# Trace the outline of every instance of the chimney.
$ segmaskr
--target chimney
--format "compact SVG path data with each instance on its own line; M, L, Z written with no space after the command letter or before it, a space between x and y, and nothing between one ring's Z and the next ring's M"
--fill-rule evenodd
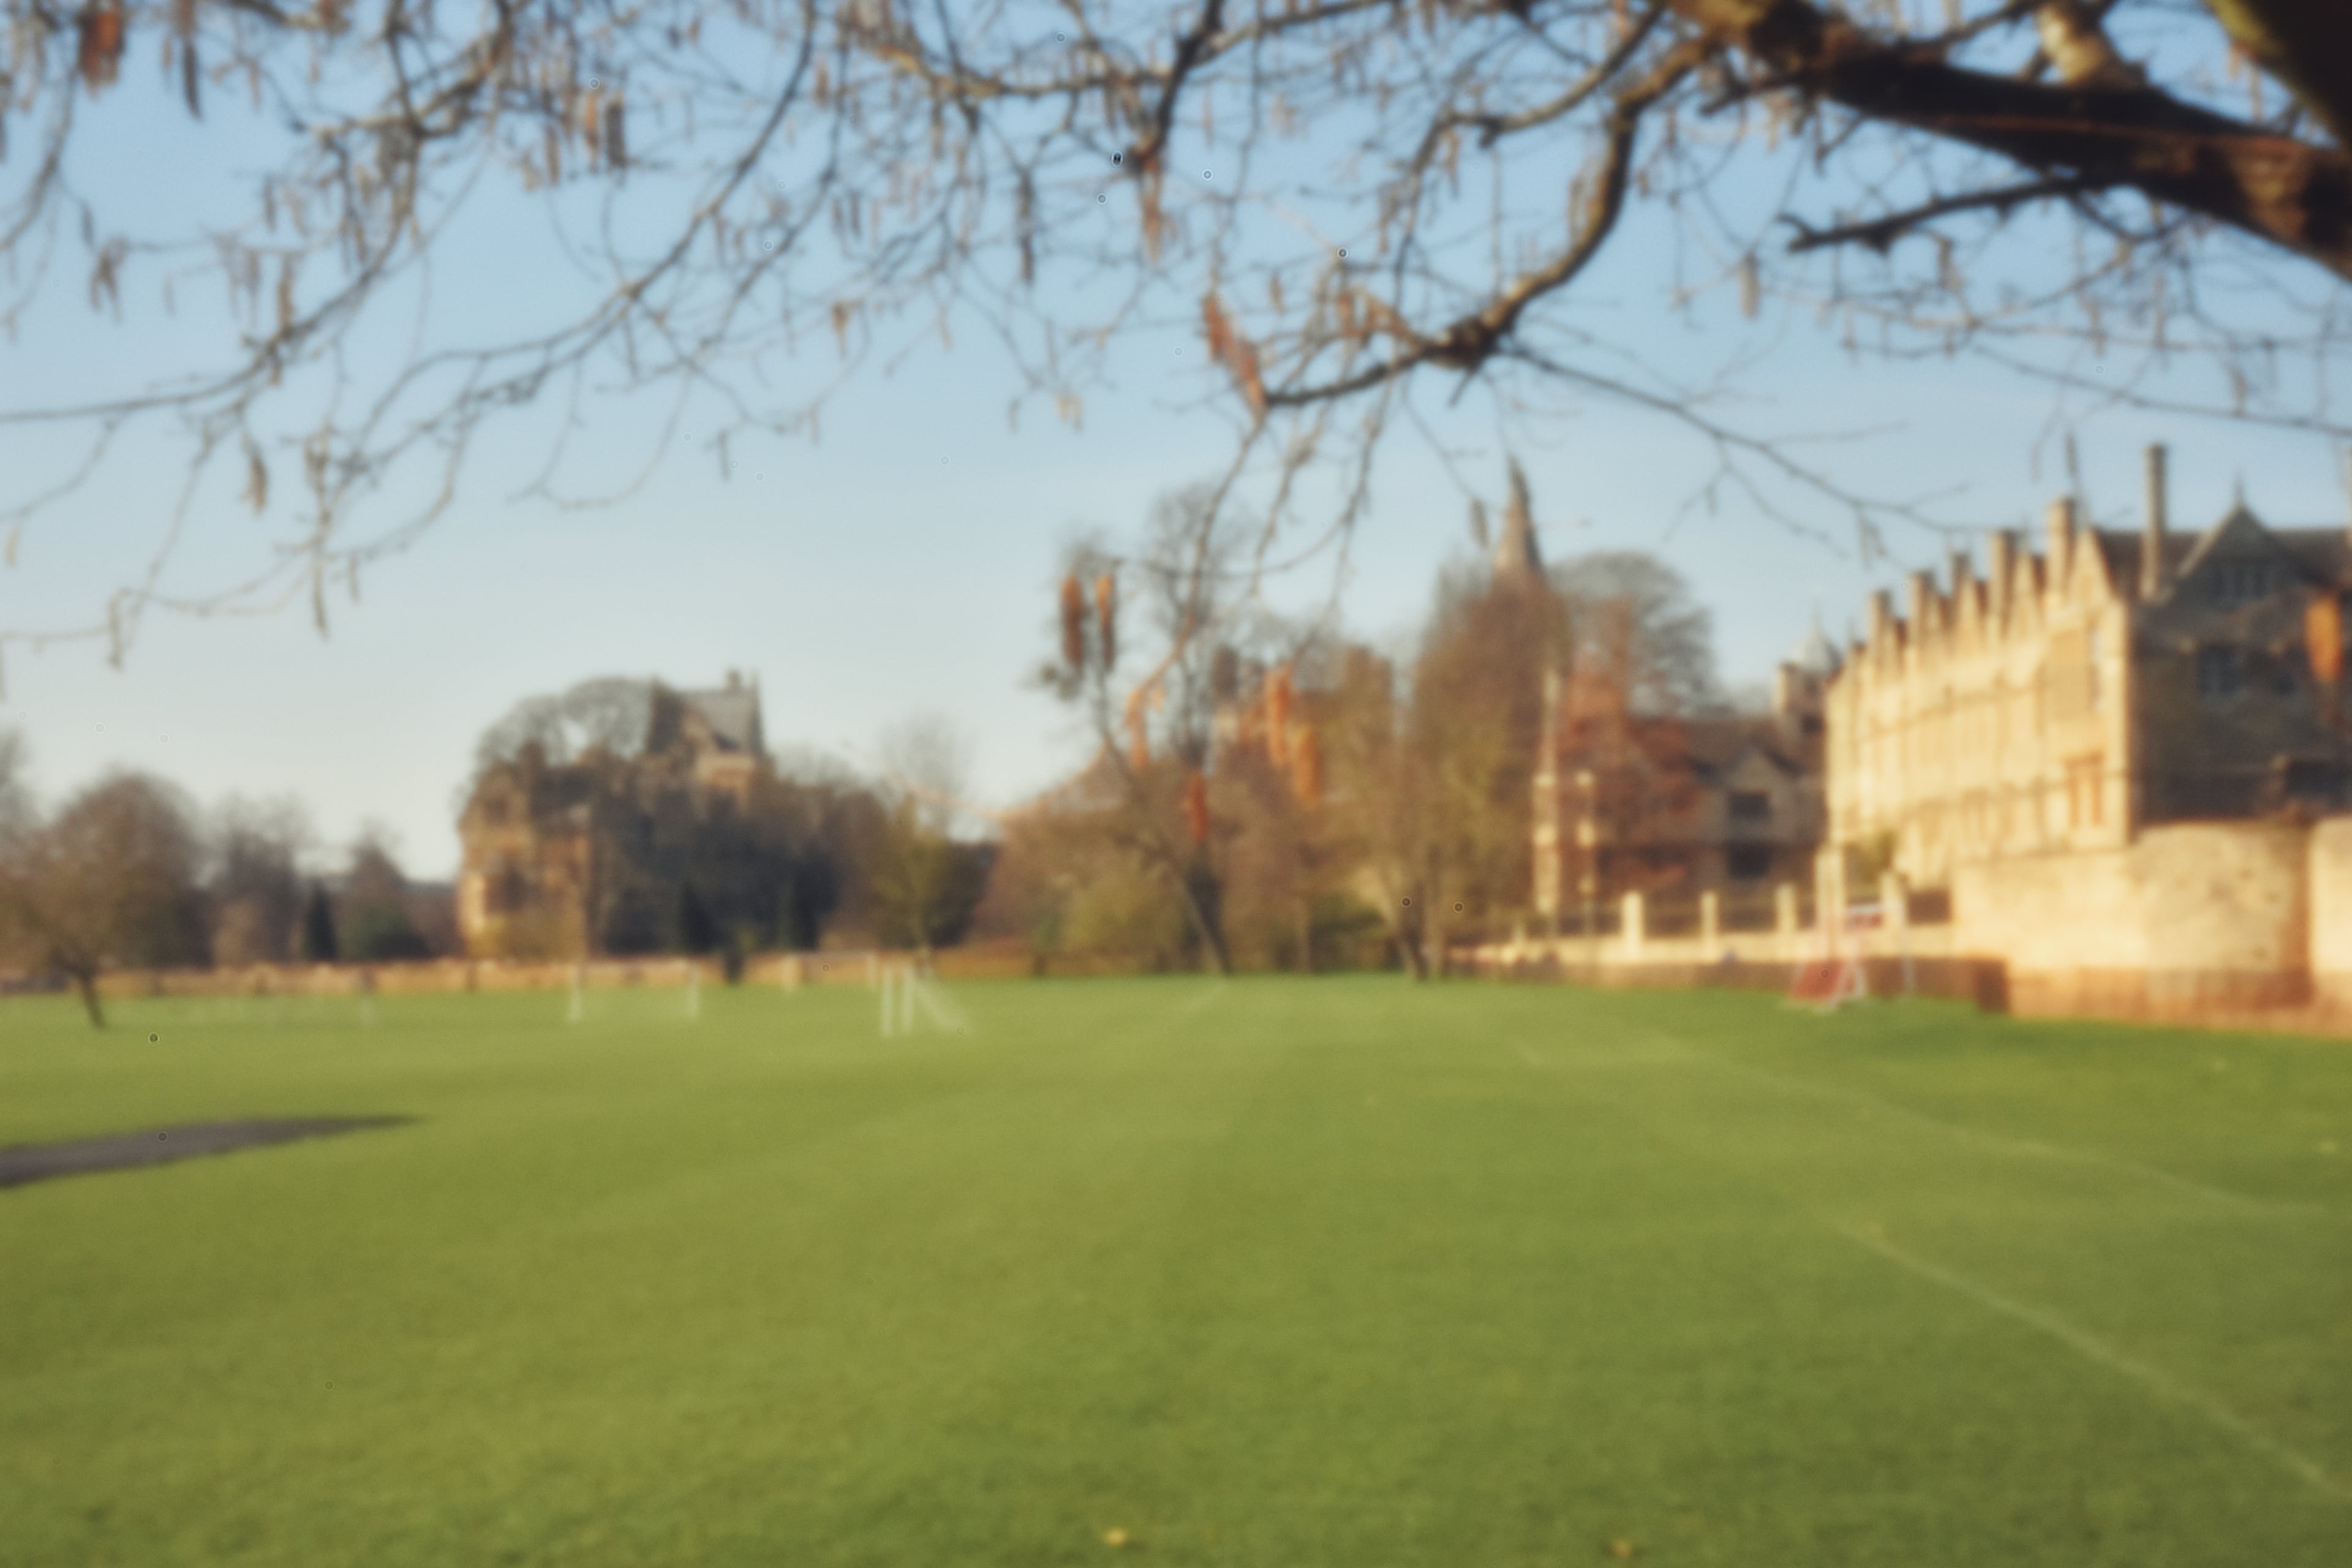
M1994 531L1988 542L1989 616L1996 624L2006 616L2013 569L2015 541L2009 530Z
M2168 524L2166 447L2160 443L2149 445L2146 451L2146 505L2139 591L2143 602L2154 600L2164 591L2166 576L2164 554Z
M1936 606L1937 597L1932 571L1912 572L1909 576L1908 609L1911 637L1915 644L1924 643L1937 628Z

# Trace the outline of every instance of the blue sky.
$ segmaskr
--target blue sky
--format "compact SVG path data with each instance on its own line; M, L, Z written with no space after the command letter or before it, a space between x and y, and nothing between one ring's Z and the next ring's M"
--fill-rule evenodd
M49 799L117 765L162 772L208 804L230 794L299 796L331 845L373 820L390 826L412 875L447 876L457 861L453 814L477 735L519 699L608 672L713 684L731 667L761 675L771 738L856 760L882 729L916 713L944 714L970 737L978 795L1007 804L1053 781L1082 758L1083 743L1057 706L1023 683L1043 652L1056 548L1075 526L1136 527L1158 492L1213 474L1230 450L1224 418L1190 406L1207 385L1196 341L1147 336L1128 345L1076 431L1034 407L1009 431L1012 368L973 331L951 353L921 347L894 377L866 374L828 408L822 440L738 447L730 482L689 443L625 504L576 512L508 496L543 449L546 418L518 421L480 458L450 515L412 552L367 575L358 605L337 594L331 637L319 638L304 607L257 621L152 619L119 672L91 643L7 654L0 723L23 731ZM1588 399L1503 428L1473 398L1449 415L1438 387L1423 404L1491 504L1501 499L1506 443L1528 468L1547 554L1605 548L1651 549L1680 569L1714 615L1725 677L1760 682L1819 608L1834 634L1859 617L1867 590L1941 555L1932 538L1891 534L1896 563L1872 570L1733 504L1674 523L1706 466L1706 453L1660 416ZM1970 365L1852 365L1807 325L1742 321L1727 299L1702 303L1691 326L1658 306L1663 237L1636 226L1591 289L1591 307L1659 364L1686 368L1768 338L1779 342L1739 415L1763 429L1874 430L1839 456L1841 476L1883 492L1951 491L1940 512L1956 522L2026 525L2064 481L2048 435L2049 395ZM2115 413L2081 434L2084 486L2099 521L2137 523L2141 445L2171 444L2176 523L2200 526L2221 513L2240 477L2256 510L2282 523L2344 522L2340 459L2322 440ZM145 560L175 490L185 449L153 440L126 447L98 482L26 530L15 568L0 572L0 626L79 622ZM1424 610L1437 568L1469 550L1463 498L1436 458L1409 435L1384 452L1371 515L1352 542L1344 606L1360 634L1402 637ZM89 315L76 286L60 288L0 351L0 401L10 405L131 384L191 349L192 303L217 311L217 281L167 322L152 309L152 282L132 284L124 326ZM436 270L436 303L461 330L564 284L520 218L493 214ZM175 572L191 587L248 571L287 521L254 519L225 481L204 492ZM158 188L201 192L221 164L199 136L139 143ZM585 434L590 468L667 411L641 401L593 405ZM54 451L55 435L0 436L0 500L12 501ZM127 93L92 155L120 154L153 124ZM1304 601L1328 587L1320 570L1272 592ZM828 340L809 346L806 374L832 374ZM1842 520L1818 508L1817 526L1850 543Z

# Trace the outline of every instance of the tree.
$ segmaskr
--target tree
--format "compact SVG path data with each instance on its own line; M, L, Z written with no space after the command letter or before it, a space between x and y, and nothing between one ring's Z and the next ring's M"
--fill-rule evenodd
M314 883L304 912L301 943L301 958L309 963L332 963L341 958L341 949L331 898L323 883Z
M232 799L218 809L211 833L208 900L212 914L211 949L215 963L233 965L283 963L294 954L305 896L297 859L313 836L305 814L294 801L259 802Z
M1407 695L1400 690L1393 662L1366 648L1350 648L1343 655L1323 729L1323 752L1330 783L1332 814L1361 856L1360 877L1402 963L1417 980L1429 976L1429 885L1438 820L1433 805L1433 771L1415 741Z
M617 756L633 756L646 745L656 706L657 683L625 677L603 677L579 682L560 694L531 697L518 704L483 733L477 745L476 766L478 772L497 763L515 761L525 744L537 743L548 765L567 765L598 747Z
M1157 499L1139 549L1123 558L1099 540L1079 542L1069 553L1057 601L1058 658L1042 668L1037 681L1081 711L1097 748L1093 782L1111 791L1117 806L1099 819L1107 831L1180 901L1202 960L1217 974L1230 970L1207 790L1222 663L1247 636L1248 538L1215 486L1195 485ZM1147 637L1138 658L1127 659L1139 621Z
M1633 712L1691 717L1721 709L1727 701L1717 674L1709 612L1693 599L1685 578L1656 556L1642 552L1600 552L1574 557L1553 567L1549 576L1567 608L1573 635L1569 662L1576 667L1603 668Z
M0 201L0 251L23 263L8 317L66 288L130 322L157 289L211 273L234 302L215 359L190 374L73 406L12 405L5 429L82 436L85 455L4 519L33 517L137 429L177 430L195 461L183 518L223 461L262 511L290 466L304 499L276 564L227 590L134 572L89 624L40 632L102 637L119 658L148 612L307 602L323 632L327 594L446 511L467 458L502 416L593 386L672 397L650 458L691 428L727 469L730 438L814 432L825 390L768 393L774 363L829 336L850 362L961 321L1008 342L1024 365L1019 393L1075 419L1119 335L1181 313L1197 321L1249 458L1272 461L1270 521L1290 518L1291 474L1313 460L1353 465L1333 525L1361 512L1371 453L1419 391L1481 390L1507 416L1545 390L1619 401L1682 425L1717 455L1699 481L1786 518L1832 506L1870 543L1906 507L1869 496L1645 363L1638 326L1617 339L1577 296L1641 210L1692 258L1661 274L1670 302L1721 288L1753 313L1772 297L1865 351L1904 358L1967 352L2072 390L2086 349L2127 366L2106 396L2346 437L2320 378L2288 375L2284 353L2324 365L2341 348L2352 259L2352 19L2307 0L1881 0L1866 20L1818 0L1488 0L919 8L887 0L452 5L95 0L68 20L53 0L0 0L0 127L20 143ZM404 360L370 355L468 204L543 203L593 287L577 297L541 284L545 314L494 342L424 338ZM116 88L125 52L153 38L205 144L260 172L178 233L145 231L147 170L77 161L84 100ZM404 491L386 480L412 468L430 481L415 512L383 513ZM46 265L78 242L87 268ZM2252 287L2200 288L2219 268Z
M387 833L372 825L354 845L334 921L341 958L361 963L419 959L431 955L431 946L417 925L410 907L411 894L408 881L390 850Z
M199 878L201 842L187 803L167 784L145 775L118 773L79 793L45 824L19 818L0 853L0 925L8 945L42 968L65 974L75 985L93 1026L105 1024L96 980L110 964L157 967L205 962L205 913Z
M1544 671L1569 653L1570 626L1567 604L1539 574L1455 570L1442 579L1435 608L1413 668L1405 733L1422 815L1417 824L1420 861L1412 882L1423 912L1417 925L1432 954L1442 960L1453 928L1484 923L1523 907L1531 879L1530 794L1543 719Z
M968 746L948 721L933 714L907 721L885 734L880 750L883 801L887 814L864 870L881 921L879 935L887 945L913 947L923 952L955 940L968 923L985 881L986 859L955 839L952 830L966 793Z

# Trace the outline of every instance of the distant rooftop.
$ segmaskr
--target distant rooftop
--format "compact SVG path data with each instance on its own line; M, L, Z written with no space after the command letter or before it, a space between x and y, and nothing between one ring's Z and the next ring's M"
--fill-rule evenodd
M681 691L678 696L707 721L723 750L757 756L765 754L764 741L756 677L747 685L739 672L730 670L723 688Z

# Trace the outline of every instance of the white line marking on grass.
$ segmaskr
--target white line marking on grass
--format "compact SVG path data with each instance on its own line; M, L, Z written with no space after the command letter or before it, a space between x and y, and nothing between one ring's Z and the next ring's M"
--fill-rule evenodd
M2120 1352L2048 1312L2012 1300L1939 1266L1910 1255L1870 1232L1823 1219L1829 1228L1907 1270L2062 1342L2087 1359L2135 1382L2166 1400L2200 1414L2207 1421L2335 1500L2352 1501L2352 1491L2309 1458L2257 1428L2210 1395Z
M2000 1151L2102 1168L2158 1183L2214 1203L2257 1213L2326 1214L2325 1205L2255 1198L2196 1181L2159 1168L2121 1157L1990 1131L1933 1117L1866 1090L1824 1085L1717 1055L1663 1033L1655 1037L1662 1043L1732 1072L1777 1087L1869 1110L1939 1131L1957 1141Z

